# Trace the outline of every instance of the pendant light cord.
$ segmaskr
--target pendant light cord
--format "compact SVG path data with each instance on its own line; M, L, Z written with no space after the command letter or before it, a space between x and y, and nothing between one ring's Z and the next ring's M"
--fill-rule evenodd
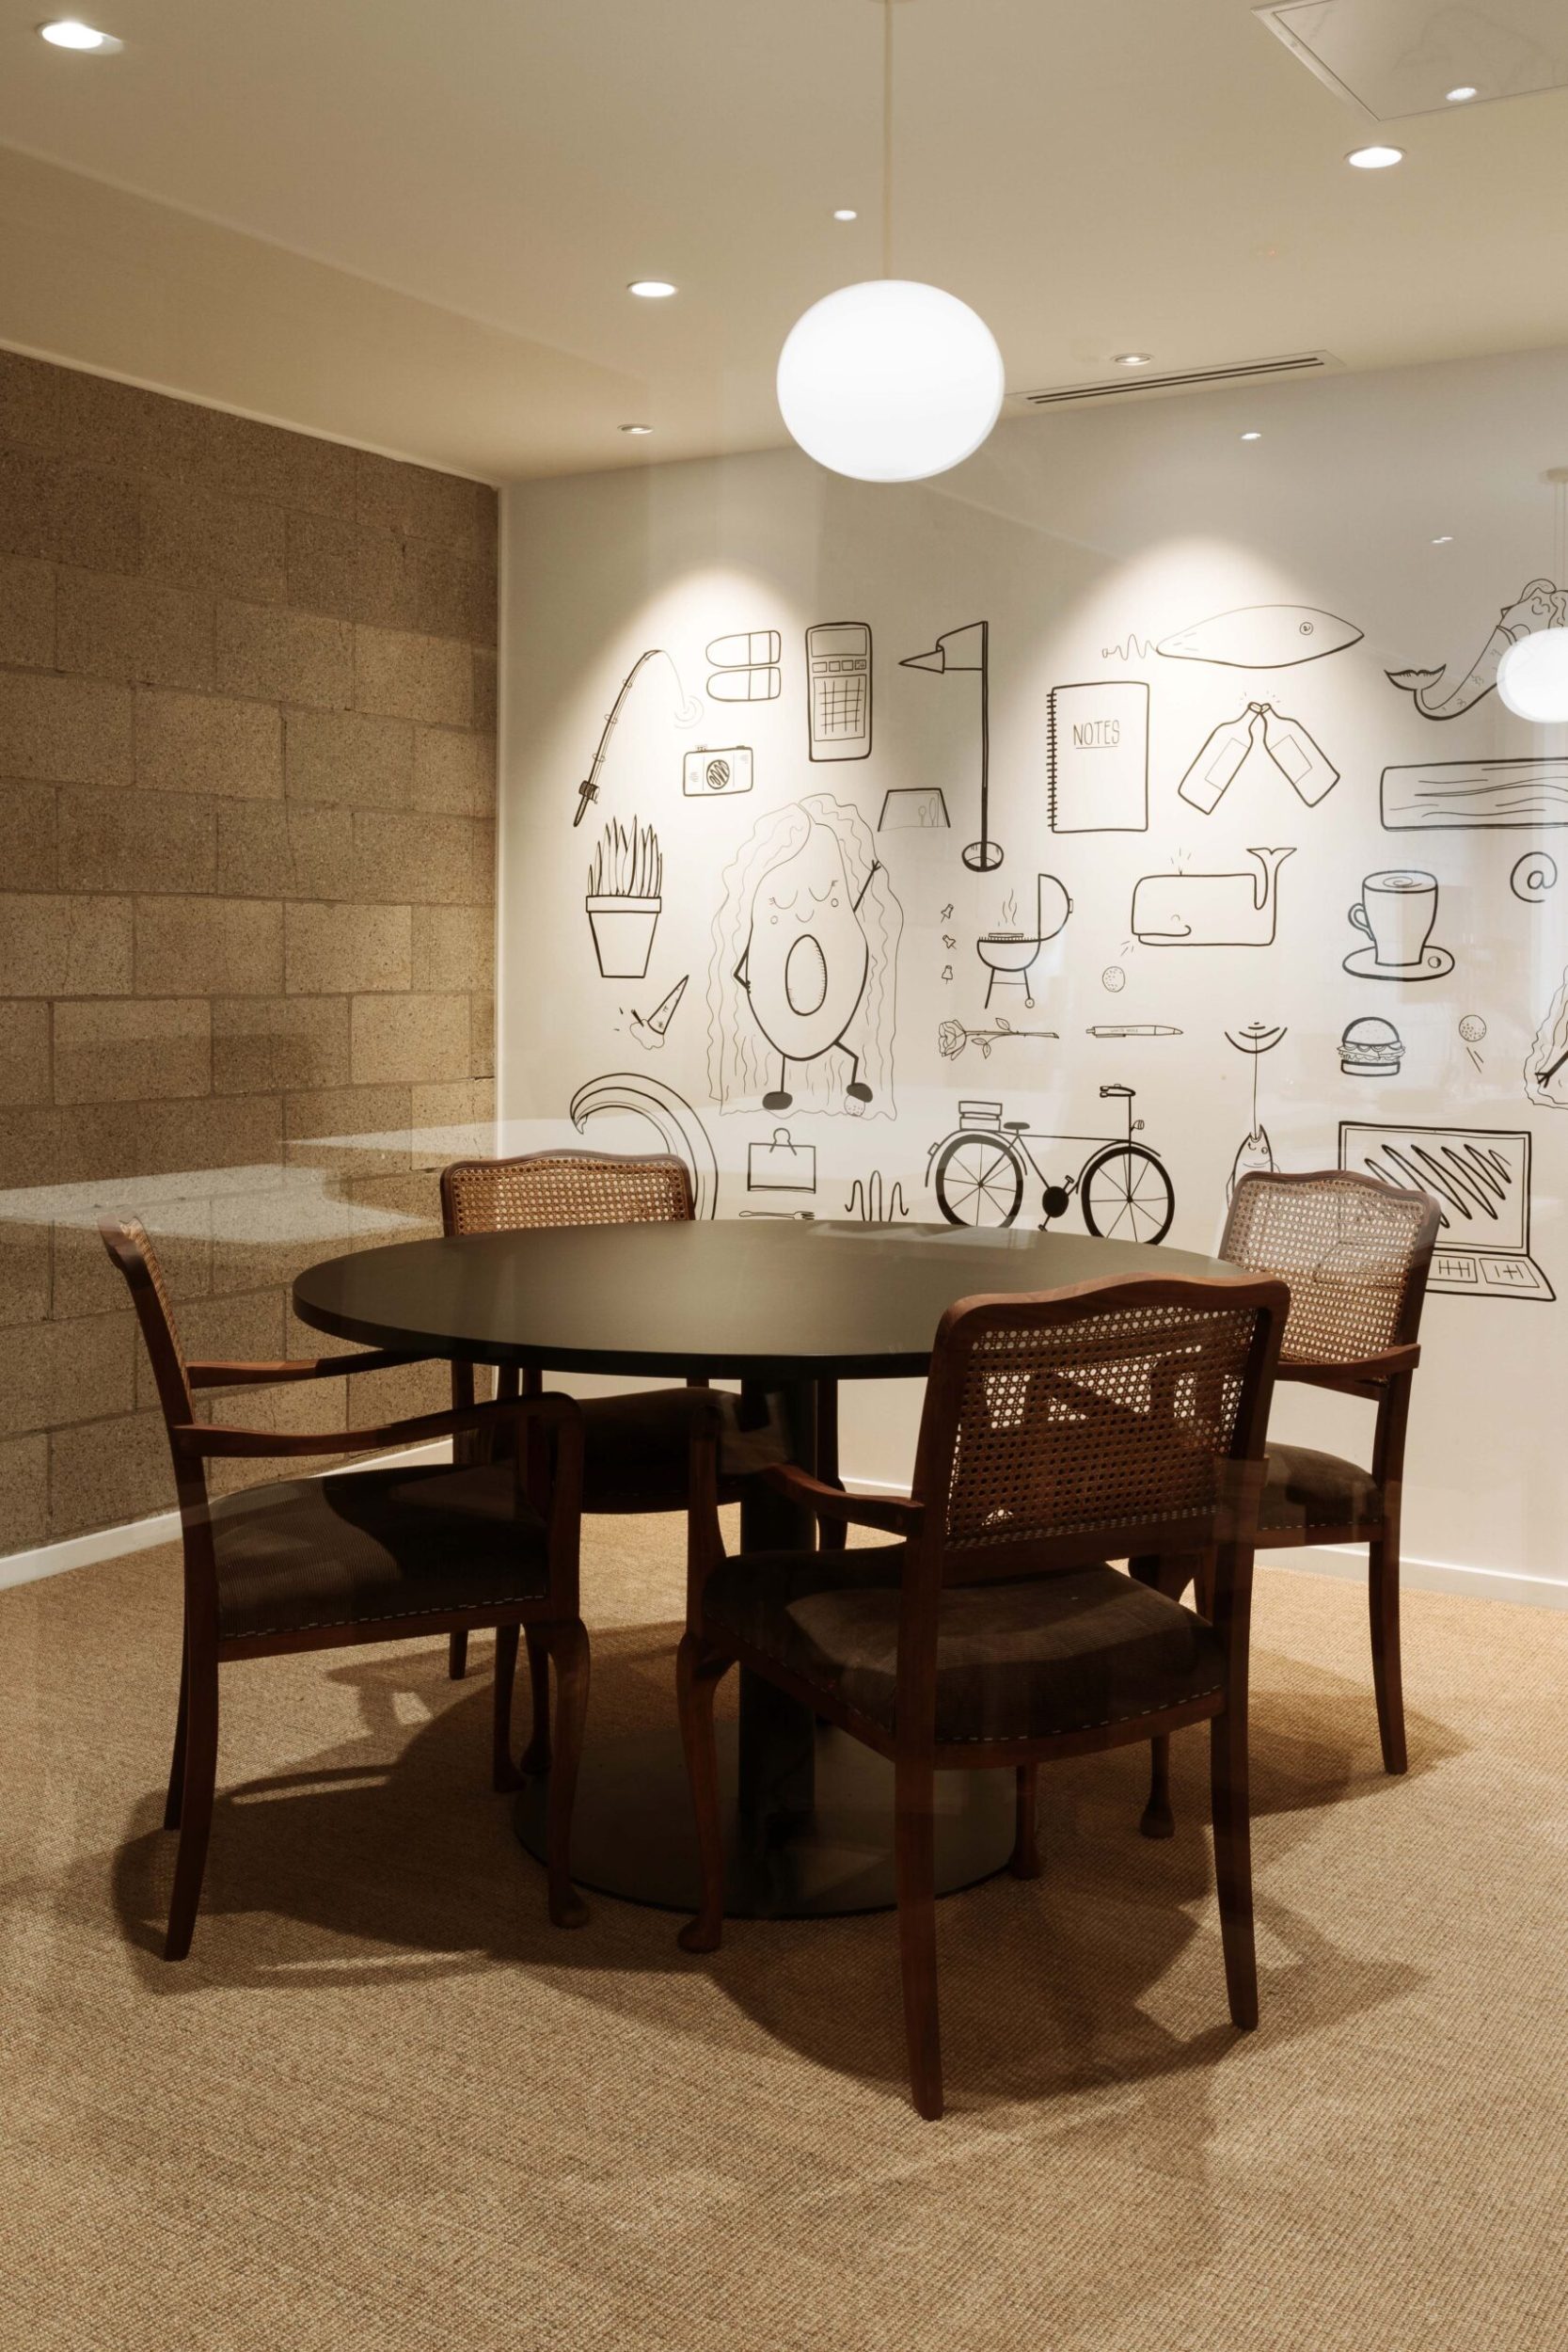
M894 0L883 0L884 35L883 41L882 206L882 276L885 280L893 278L893 141Z

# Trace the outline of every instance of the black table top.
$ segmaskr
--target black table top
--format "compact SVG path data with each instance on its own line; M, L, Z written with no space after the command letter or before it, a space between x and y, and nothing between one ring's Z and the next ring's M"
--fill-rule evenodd
M573 1371L762 1379L925 1376L940 1316L953 1301L976 1295L1037 1291L1115 1276L1235 1279L1237 1269L1194 1253L1053 1232L847 1223L726 1221L551 1229L404 1243L341 1256L307 1270L294 1282L293 1307L305 1324L341 1337L419 1355Z

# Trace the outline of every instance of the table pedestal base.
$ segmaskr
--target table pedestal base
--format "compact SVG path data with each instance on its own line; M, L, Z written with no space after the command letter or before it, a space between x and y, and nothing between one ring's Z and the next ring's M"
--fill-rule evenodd
M784 1918L871 1912L894 1907L894 1769L871 1750L828 1725L816 1730L816 1803L810 1814L743 1813L736 1803L736 1726L717 1725L727 1860L725 1909L731 1916ZM678 1735L673 1727L588 1743L578 1781L573 1836L573 1878L582 1888L676 1912L694 1912L698 1895L695 1838ZM1009 1858L1014 1835L1014 1776L1010 1771L943 1772L936 1776L935 1854L937 1893L951 1893L995 1874ZM546 1779L531 1779L515 1801L515 1828L523 1847L541 1861L545 1853Z

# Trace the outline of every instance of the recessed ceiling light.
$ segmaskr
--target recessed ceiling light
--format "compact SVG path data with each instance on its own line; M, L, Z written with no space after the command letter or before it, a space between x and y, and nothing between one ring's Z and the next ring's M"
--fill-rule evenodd
M120 51L124 45L119 40L78 20L68 19L49 22L37 27L42 39L55 47L88 54L113 54Z
M1255 442L1260 440L1262 437L1259 430L1247 430L1241 434L1240 438L1244 442Z
M1463 85L1449 89L1445 93L1448 103L1462 103L1475 99L1480 94L1476 86Z
M1353 167L1364 170L1379 170L1396 166L1404 159L1404 151L1391 145L1372 144L1348 152L1345 160Z
M656 278L630 281L626 290L633 295L647 299L663 299L674 295L677 290L673 283Z
M854 222L858 217L858 213L854 208L836 208L832 215L834 220L841 223Z
M617 430L624 435L638 437L651 436L654 429L650 424L642 422L627 422L620 425Z
M1441 546L1451 544L1453 539L1453 534L1445 533L1434 536L1432 541L1433 546Z
M1123 367L1139 368L1151 364L1152 355L1147 353L1132 352L1113 356L1113 364Z

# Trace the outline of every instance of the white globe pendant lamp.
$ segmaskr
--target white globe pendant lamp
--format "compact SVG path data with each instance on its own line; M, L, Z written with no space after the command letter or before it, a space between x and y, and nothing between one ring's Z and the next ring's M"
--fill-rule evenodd
M1560 622L1514 641L1504 653L1497 668L1497 691L1506 707L1516 716L1538 725L1568 724L1568 627ZM1563 608L1568 611L1568 468L1551 469L1544 478L1555 485L1557 508L1556 562L1553 586Z
M968 305L936 286L894 277L892 266L892 130L893 0L878 0L884 13L882 278L839 289L806 310L786 338L778 362L777 391L783 419L795 441L824 467L851 478L879 482L912 481L944 472L973 453L990 433L1000 411L1005 384L1001 356L989 328Z

